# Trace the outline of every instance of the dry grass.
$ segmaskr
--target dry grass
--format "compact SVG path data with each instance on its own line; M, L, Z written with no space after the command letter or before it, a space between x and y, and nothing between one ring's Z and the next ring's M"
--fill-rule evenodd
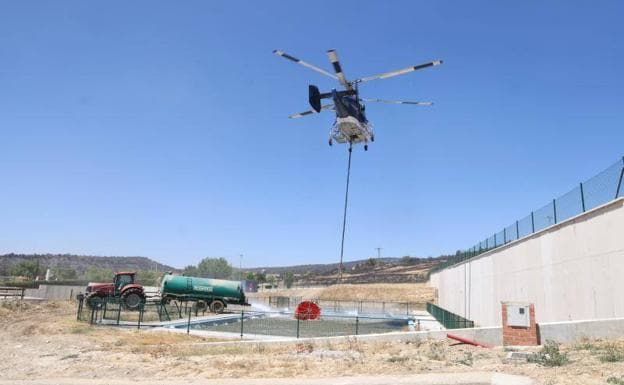
M259 297L278 296L301 297L305 299L342 300L360 301L358 300L413 302L419 303L430 302L434 300L435 293L434 289L423 283L419 283L407 284L351 284L333 285L323 288L319 288L301 289L301 288L271 291L249 294L250 298Z
M353 338L345 341L303 342L281 345L248 344L220 345L207 344L211 339L165 332L141 331L118 328L92 327L74 320L74 303L9 306L1 307L0 335L4 348L0 350L0 371L4 380L56 378L90 379L95 378L127 378L129 374L144 381L216 378L327 377L387 374L406 375L411 373L488 371L524 375L537 379L539 384L584 385L608 384L607 379L618 379L624 377L624 362L619 360L624 347L624 341L584 341L580 344L560 347L570 360L563 367L549 367L535 363L505 363L506 352L501 349L490 350L443 341L420 340L389 342L366 342Z

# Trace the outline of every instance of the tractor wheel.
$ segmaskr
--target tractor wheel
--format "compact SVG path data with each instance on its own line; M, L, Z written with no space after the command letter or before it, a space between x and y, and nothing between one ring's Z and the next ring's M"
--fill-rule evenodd
M222 301L218 300L214 300L210 305L210 310L214 313L218 314L222 313L225 307L225 305Z
M138 310L145 301L145 297L143 293L140 289L132 288L124 292L121 296L122 302L125 308L131 310Z

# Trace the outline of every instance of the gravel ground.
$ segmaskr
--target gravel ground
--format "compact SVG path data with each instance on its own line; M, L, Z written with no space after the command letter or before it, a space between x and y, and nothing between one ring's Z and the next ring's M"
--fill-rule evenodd
M195 381L226 378L300 378L370 376L384 375L403 376L426 373L461 373L492 372L530 376L539 384L589 384L624 384L624 341L589 341L573 346L561 346L561 353L566 354L567 361L554 359L563 366L546 366L550 357L542 357L541 364L506 360L508 353L502 349L486 349L454 344L448 341L363 342L353 338L346 342L296 343L285 345L210 345L215 339L173 333L101 327L94 327L75 321L75 304L67 302L52 302L37 304L0 302L0 379L6 383L19 380L32 382L40 380L47 384L57 379L59 383L83 383L87 380L106 384L108 380L131 378L139 382L174 381ZM538 352L540 348L531 348L528 352Z

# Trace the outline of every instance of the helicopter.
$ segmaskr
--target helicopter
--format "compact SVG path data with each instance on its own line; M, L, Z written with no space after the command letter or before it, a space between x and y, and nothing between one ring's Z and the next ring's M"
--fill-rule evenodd
M392 104L401 104L429 106L434 103L426 102L391 100L360 98L359 93L359 84L364 82L397 76L418 70L442 64L443 60L437 60L414 66L361 78L351 81L347 80L344 74L335 49L327 50L328 57L333 67L335 75L317 66L294 57L280 50L274 50L273 53L338 81L344 90L331 89L331 92L321 93L318 87L314 85L309 85L309 103L312 109L288 116L291 118L298 118L323 111L335 111L336 118L329 135L329 146L335 141L342 144L348 143L350 150L353 144L364 143L364 150L368 151L368 142L374 142L375 138L371 123L366 119L364 102L372 102ZM321 99L331 99L333 103L325 104L321 103Z

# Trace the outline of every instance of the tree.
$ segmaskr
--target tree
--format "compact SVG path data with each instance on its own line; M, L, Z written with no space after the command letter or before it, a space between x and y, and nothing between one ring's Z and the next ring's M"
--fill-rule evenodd
M231 278L233 272L233 268L225 258L222 257L218 258L205 258L199 263L197 267L200 277L214 278L219 279L226 279Z
M266 282L266 274L262 272L259 272L255 274L255 280L259 283L261 284Z
M255 280L255 276L253 272L247 272L245 278L246 276L246 280L250 281L254 281Z
M114 274L112 270L113 269L99 268L95 266L92 266L86 271L85 276L88 281L99 282L111 282L113 278Z
M292 286L294 282L294 274L291 272L287 272L285 276L284 281L286 288L290 289Z
M192 265L189 265L185 267L182 274L185 276L198 276L199 274L198 269L196 266Z
M78 277L77 271L69 267L58 267L53 269L52 268L52 273L55 278L59 280L76 280Z
M12 266L11 271L11 275L16 276L21 276L29 278L34 280L37 275L39 275L39 264L38 260L36 261L25 261L21 262L16 265Z
M146 286L157 286L158 284L158 280L160 276L161 275L154 271L140 271L138 272L137 273L137 281L143 285Z

